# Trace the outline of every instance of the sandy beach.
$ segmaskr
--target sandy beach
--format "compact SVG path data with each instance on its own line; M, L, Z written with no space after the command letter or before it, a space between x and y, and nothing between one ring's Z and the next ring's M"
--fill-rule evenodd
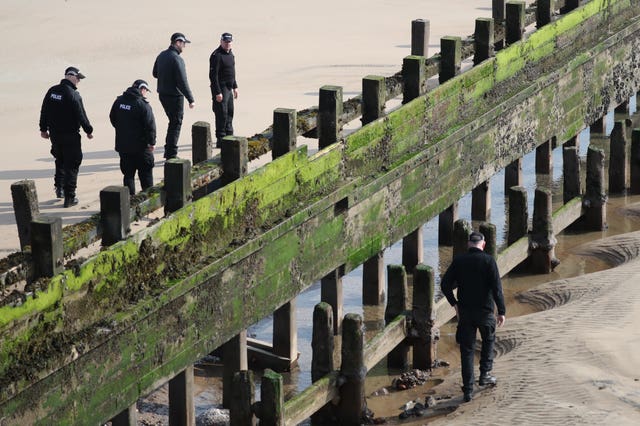
M491 2L487 0L458 0L455 10L439 7L437 0L349 1L328 0L314 5L288 0L281 0L258 4L249 0L238 0L225 6L206 0L188 0L178 3L165 1L35 0L5 0L0 5L0 37L12 41L3 51L3 65L0 69L0 127L5 135L7 150L0 160L0 255L19 250L9 186L22 178L35 180L41 213L61 216L65 225L89 216L98 210L99 191L107 185L122 185L118 156L114 149L114 131L107 119L112 103L136 78L146 79L155 90L156 82L150 73L157 54L168 47L171 33L182 31L192 42L182 54L196 105L194 109L186 109L179 145L179 156L190 159L191 125L198 120L213 123L208 75L209 55L218 46L221 32L233 33L239 89L234 121L235 135L251 136L267 128L272 122L273 110L280 107L300 110L317 104L318 88L327 84L342 86L345 100L361 93L361 78L369 74L389 76L401 69L402 58L410 54L411 20L428 19L431 24L430 55L439 50L439 39L446 35L466 36L473 33L475 18L491 16ZM65 210L53 192L53 159L49 153L50 143L39 136L38 121L42 99L47 89L59 82L68 65L75 65L87 76L78 87L95 131L92 141L83 136L84 159L80 171L77 193L81 204ZM167 119L155 92L149 98L155 114L158 131L154 182L162 180L162 156Z
M179 156L190 159L191 124L199 120L213 122L208 76L208 58L223 31L233 32L239 88L234 124L237 135L250 136L269 127L275 107L302 109L317 104L318 88L327 84L343 86L345 100L360 93L362 77L371 74L389 76L400 70L403 57L410 54L410 20L429 19L431 27L430 55L439 50L439 39L446 35L467 36L473 32L475 17L491 17L491 0L459 0L446 6L438 0L348 1L328 0L314 4L283 0L262 3L242 0L226 5L205 0L187 0L181 3L146 0L131 2L120 0L3 0L0 6L0 36L6 41L0 71L0 127L4 134L5 153L0 159L0 256L19 250L9 185L24 178L36 181L41 213L61 216L65 225L87 217L99 210L99 190L109 185L120 185L122 181L114 145L114 132L107 118L112 101L136 79L141 78L156 86L150 72L156 55L168 46L171 33L181 30L192 42L183 54L189 79L196 101L196 109L185 111ZM500 385L476 392L475 398L441 420L429 420L429 424L456 425L637 424L640 420L640 284L640 233L634 232L604 239L582 249L617 266L613 269L572 278L552 281L518 296L536 312L510 319L498 335L496 370ZM79 205L65 210L53 191L53 165L49 142L39 137L38 120L43 93L62 78L63 70L72 64L88 76L78 87L95 130L93 141L83 137L84 157L78 183ZM156 183L162 179L162 151L167 121L155 92L150 97L158 128L158 145L154 178ZM459 374L453 371L438 388L438 393L461 399ZM629 214L639 215L637 206Z

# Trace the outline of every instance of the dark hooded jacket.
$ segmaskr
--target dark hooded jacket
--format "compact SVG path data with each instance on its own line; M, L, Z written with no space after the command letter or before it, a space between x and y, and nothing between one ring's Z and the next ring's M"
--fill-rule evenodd
M148 145L155 145L156 141L156 128L154 116L150 105L137 88L133 87L129 87L121 96L117 97L110 111L110 120L116 131L115 146L116 151L122 153L131 153L144 151Z
M43 100L40 116L39 125L41 132L49 131L51 135L71 134L79 132L80 126L88 134L92 134L93 130L85 111L81 97L77 90L76 86L70 81L63 78L59 84L50 88L47 92Z

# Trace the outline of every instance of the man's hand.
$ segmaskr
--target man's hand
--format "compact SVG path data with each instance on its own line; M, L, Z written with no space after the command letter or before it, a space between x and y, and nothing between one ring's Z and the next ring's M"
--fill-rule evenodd
M500 327L505 324L506 316L504 315L497 315L497 326Z
M154 145L147 145L147 151L149 152L153 152L155 147Z
M93 137L93 134L91 133L92 134L87 134L87 138L90 139L94 138Z
M233 93L234 99L237 99L238 97L238 91L236 87L234 90L233 88Z
M190 104L189 102L189 108L192 109L195 107L195 102L191 102Z
M48 131L43 131L45 132L40 132L41 137L45 139L49 139L50 136L49 135Z
M220 94L217 94L215 98L216 102L222 102L223 98L223 97L222 93L218 93Z

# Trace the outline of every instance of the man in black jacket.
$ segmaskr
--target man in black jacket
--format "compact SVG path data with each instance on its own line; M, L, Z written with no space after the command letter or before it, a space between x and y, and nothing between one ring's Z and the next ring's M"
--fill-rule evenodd
M81 136L79 130L81 126L88 138L92 139L93 129L86 114L81 97L77 89L77 84L86 77L75 67L68 67L65 71L65 78L57 85L50 88L43 99L39 123L41 138L51 139L51 153L55 159L55 173L54 182L57 198L64 198L64 208L79 204L76 195L77 179L80 165L82 161Z
M153 69L153 75L158 81L157 89L161 103L167 115L169 122L166 136L164 158L168 159L176 158L178 150L178 144L184 113L184 98L186 98L191 109L196 105L187 80L185 64L180 55L190 41L181 33L174 33L171 37L171 45L157 56Z
M468 252L455 257L441 280L441 289L450 304L455 308L458 319L458 326L456 334L456 339L460 346L464 401L470 401L473 393L474 375L474 355L477 329L479 329L482 341L479 384L482 386L496 383L496 378L490 374L493 366L493 352L495 337L496 320L494 302L497 307L497 327L504 325L506 310L499 272L494 258L483 251L486 243L483 234L476 232L472 232L469 237ZM457 287L457 300L452 290Z
M153 186L154 148L156 141L156 129L154 116L151 107L146 99L146 95L151 91L145 80L136 80L122 95L116 98L109 115L111 123L116 130L115 149L120 155L120 169L124 176L123 184L129 188L130 195L135 195L135 174L137 170L142 189L143 190Z
M213 110L215 117L215 131L217 142L217 148L221 147L222 139L226 136L233 135L234 100L238 95L237 85L235 73L235 57L231 50L231 47L233 39L232 34L226 32L221 35L220 46L213 51L210 57L210 66L209 75L213 104Z

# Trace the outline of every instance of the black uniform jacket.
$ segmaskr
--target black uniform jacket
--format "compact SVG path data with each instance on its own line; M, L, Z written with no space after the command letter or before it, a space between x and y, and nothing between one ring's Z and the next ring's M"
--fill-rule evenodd
M169 48L161 52L156 59L152 70L153 75L158 81L157 90L160 95L179 96L184 96L189 103L193 103L194 99L188 83L185 64L179 53L174 46L169 46Z
M87 134L92 134L93 130L85 111L81 97L76 87L70 80L64 79L59 84L50 88L47 92L43 100L40 116L39 125L41 133L48 131L53 135L78 133L81 126Z
M505 315L506 310L500 277L497 265L492 256L477 248L470 248L468 252L455 257L441 281L441 289L448 301L453 307L457 304L462 311L494 313L494 301L500 315ZM454 296L453 291L457 286L457 301Z
M129 87L121 96L117 97L110 111L110 120L116 131L115 146L115 150L121 153L132 153L145 151L148 145L155 145L156 141L156 128L155 121L152 109L147 100L143 97L138 89L134 87Z
M236 80L235 69L235 58L231 50L228 52L221 48L223 47L219 47L212 52L209 60L210 66L209 75L212 97L214 100L216 95L222 93L222 87L233 89L238 87Z

